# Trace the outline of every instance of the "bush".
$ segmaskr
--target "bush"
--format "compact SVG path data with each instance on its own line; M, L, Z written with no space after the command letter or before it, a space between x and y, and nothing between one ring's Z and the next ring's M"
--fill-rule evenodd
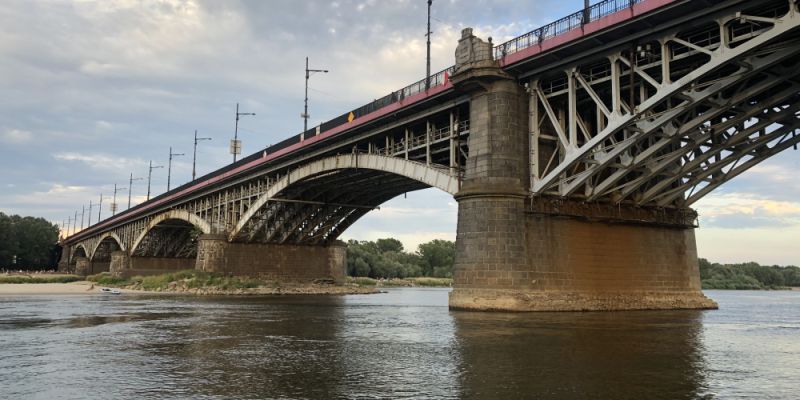
M101 285L125 285L131 282L126 278L116 277L112 276L109 272L102 272L97 274L88 276L86 279L88 281L94 282Z
M66 283L80 281L85 278L75 275L58 275L46 276L48 275L41 276L19 275L8 275L6 276L0 276L0 283L13 284L45 283Z

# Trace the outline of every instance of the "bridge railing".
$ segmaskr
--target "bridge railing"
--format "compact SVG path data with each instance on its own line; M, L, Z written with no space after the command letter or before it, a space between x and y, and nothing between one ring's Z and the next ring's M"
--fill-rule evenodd
M580 27L586 24L600 19L604 17L630 7L645 0L604 0L586 8L524 34L494 47L494 55L495 59L499 59L527 48L541 43L546 40Z

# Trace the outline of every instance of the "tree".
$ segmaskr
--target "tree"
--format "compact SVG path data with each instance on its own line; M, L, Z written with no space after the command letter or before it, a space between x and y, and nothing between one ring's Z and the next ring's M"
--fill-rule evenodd
M383 239L377 239L376 244L380 252L384 253L387 252L399 252L397 253L403 252L403 244L399 240L392 238L387 238Z
M420 244L418 248L418 254L421 256L423 273L425 276L444 277L452 277L455 254L455 243L451 241L437 239L426 243Z
M43 218L23 217L16 215L10 216L0 213L0 266L24 269L32 269L50 267L52 251L58 240L58 229L56 225L50 223Z

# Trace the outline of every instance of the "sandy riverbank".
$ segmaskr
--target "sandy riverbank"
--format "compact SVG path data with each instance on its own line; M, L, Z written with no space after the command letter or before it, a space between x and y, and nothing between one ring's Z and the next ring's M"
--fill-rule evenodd
M0 284L0 296L9 295L60 295L75 294L84 295L91 294L104 295L98 290L103 287L86 281L77 281L79 282L61 283L36 283L14 284ZM118 289L124 293L135 293L138 291L123 289Z
M179 286L159 291L149 291L134 289L116 288L124 294L175 294L198 295L334 295L379 293L378 289L348 285L343 286L307 284L308 285L287 285L279 287L264 287L226 290L215 288L183 288ZM0 296L17 295L108 295L100 292L100 289L108 286L98 285L92 282L84 281L62 283L0 284Z

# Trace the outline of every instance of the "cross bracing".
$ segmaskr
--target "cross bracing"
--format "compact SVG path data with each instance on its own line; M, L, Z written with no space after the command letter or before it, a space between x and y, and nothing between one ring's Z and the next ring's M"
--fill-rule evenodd
M638 206L679 207L690 205L715 188L756 164L784 149L794 146L800 138L796 125L797 75L800 46L797 29L799 22L796 2L742 2L736 7L709 14L687 25L692 27L661 32L561 69L529 77L531 145L531 191L534 196L549 195L612 203L630 203Z

